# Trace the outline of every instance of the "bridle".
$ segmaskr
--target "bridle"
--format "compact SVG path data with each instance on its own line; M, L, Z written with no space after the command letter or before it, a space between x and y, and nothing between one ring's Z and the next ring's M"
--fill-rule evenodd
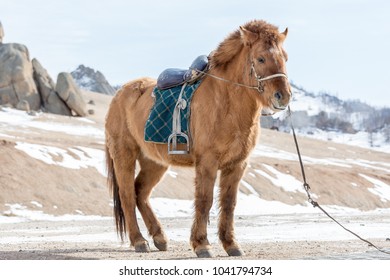
M279 78L279 77L288 79L287 75L283 73L278 73L263 77L257 74L254 64L253 59L251 61L251 67L249 75L251 78L253 74L256 80L257 84L257 86L252 86L241 83L236 82L214 75L209 73L205 71L202 71L197 69L189 68L202 74L213 78L224 82L230 83L237 86L256 90L261 94L263 94L264 90L264 81L270 80L275 78ZM274 114L276 112L270 113L268 113L262 112L262 116L270 116Z
M282 73L278 73L263 77L258 75L255 68L253 60L253 58L251 64L250 76L252 76L252 72L253 73L258 85L256 86L258 87L250 87L256 89L257 89L260 94L262 94L264 91L264 86L263 82L268 80L280 77L286 78L288 81L288 78L286 74ZM241 85L243 85L242 83Z
M253 58L252 60L251 58L251 68L249 74L251 78L253 73L255 80L256 78L257 86L252 86L241 83L235 82L209 73L205 71L197 70L199 69L190 68L190 70L193 70L198 72L202 74L213 78L224 82L230 83L237 86L257 90L261 95L264 91L264 81L270 80L275 78L279 78L279 77L288 79L287 75L283 73L278 73L267 76L260 76L256 71Z

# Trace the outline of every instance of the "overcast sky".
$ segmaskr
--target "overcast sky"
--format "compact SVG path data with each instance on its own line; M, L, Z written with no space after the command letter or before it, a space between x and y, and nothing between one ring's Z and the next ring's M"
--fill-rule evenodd
M263 19L278 26L282 32L288 26L289 33L285 46L289 56L287 67L290 80L312 92L327 92L345 99L359 99L375 106L390 106L389 72L390 58L390 0L329 0L323 1L301 0L294 1L280 0L241 0L237 1L223 0L198 0L194 1L172 0L155 1L147 0L136 1L114 0L107 1L89 0L66 0L62 1L44 0L0 0L0 19L5 31L4 43L15 42L25 44L29 49L31 57L36 57L55 80L58 73L64 71L71 72L81 63L102 72L111 84L121 84L129 80L142 76L157 77L162 70L169 67L188 67L196 56L209 53L231 32L252 19Z

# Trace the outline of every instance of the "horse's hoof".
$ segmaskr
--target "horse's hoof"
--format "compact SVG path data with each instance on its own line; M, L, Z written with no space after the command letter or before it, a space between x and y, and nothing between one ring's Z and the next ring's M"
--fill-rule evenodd
M146 242L139 243L134 246L136 252L140 252L145 253L150 252L150 248L147 242L145 241Z
M167 251L168 247L168 244L165 242L161 242L154 240L154 244L157 249L161 251Z
M239 256L243 256L244 254L244 253L241 249L237 248L232 248L227 250L227 254L230 256L235 256L235 257Z
M201 249L197 251L195 251L195 252L198 258L212 258L212 255L210 250L206 249Z

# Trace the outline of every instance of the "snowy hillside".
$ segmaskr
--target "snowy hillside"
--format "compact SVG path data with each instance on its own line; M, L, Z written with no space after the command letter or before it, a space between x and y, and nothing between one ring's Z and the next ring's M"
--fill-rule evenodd
M375 108L359 101L347 101L339 99L338 97L327 94L314 94L292 84L293 99L290 106L292 111L292 117L293 123L298 132L312 138L341 143L390 152L390 108ZM268 128L272 128L287 132L290 132L290 120L285 112L271 117L262 118L262 126Z

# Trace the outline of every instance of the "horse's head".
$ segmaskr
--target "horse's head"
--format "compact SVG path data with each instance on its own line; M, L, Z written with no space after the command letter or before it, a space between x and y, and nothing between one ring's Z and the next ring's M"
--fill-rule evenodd
M280 33L275 26L266 23L262 21L253 21L240 28L240 33L241 39L244 45L244 50L248 51L248 60L251 65L250 74L250 83L253 84L256 80L260 97L263 107L274 112L284 110L289 104L291 96L291 91L286 72L287 53L283 48L283 44L288 32L287 28L284 32Z

